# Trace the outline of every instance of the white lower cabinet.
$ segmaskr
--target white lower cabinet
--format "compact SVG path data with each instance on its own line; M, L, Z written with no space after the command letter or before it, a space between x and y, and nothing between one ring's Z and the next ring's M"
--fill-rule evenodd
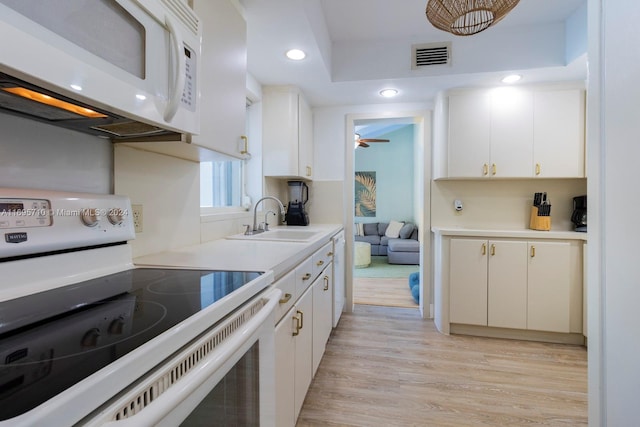
M570 323L571 303L570 293L575 267L571 259L571 244L567 242L504 240L489 240L477 238L452 238L450 246L449 283L449 314L451 323L505 328L567 333L571 331Z
M488 313L487 326L521 329L527 329L527 286L528 282L527 275L527 243L520 241L505 241L491 240L487 243L489 247L488 262Z
M333 297L332 271L333 267L331 243L320 249L312 256L303 261L293 270L278 280L274 285L284 291L279 310L290 309L277 322L275 329L276 357L276 426L281 427L294 427L313 377L318 368L332 329Z
M313 291L313 374L315 375L325 350L326 345L332 329L332 316L333 312L332 301L333 288L332 279L332 271L333 265L331 262L316 280L312 286Z
M312 354L313 336L312 332L313 318L313 291L310 287L296 303L292 309L287 313L276 327L275 332L276 354L276 426L294 426L304 401L308 389L312 379Z
M537 243L529 242L528 247L528 288L527 299L528 303L527 318L528 329L547 331L570 333L570 291L571 275L570 244L566 242L553 242Z

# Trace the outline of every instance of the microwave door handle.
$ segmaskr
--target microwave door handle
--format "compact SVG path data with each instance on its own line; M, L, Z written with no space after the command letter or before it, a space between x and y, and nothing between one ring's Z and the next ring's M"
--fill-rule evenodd
M170 88L169 96L169 100L165 109L164 115L164 119L167 123L172 121L178 109L182 95L183 89L185 84L186 66L186 60L182 51L184 43L180 33L175 26L171 17L166 16L165 22L170 33L173 44L174 52L177 59L177 65L174 80L173 88Z

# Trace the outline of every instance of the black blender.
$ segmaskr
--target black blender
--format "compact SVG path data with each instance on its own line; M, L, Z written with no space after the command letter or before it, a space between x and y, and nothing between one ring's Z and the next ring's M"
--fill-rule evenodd
M288 181L289 199L287 211L285 218L287 225L300 225L305 226L309 225L309 217L305 210L305 205L308 200L308 186L302 181Z

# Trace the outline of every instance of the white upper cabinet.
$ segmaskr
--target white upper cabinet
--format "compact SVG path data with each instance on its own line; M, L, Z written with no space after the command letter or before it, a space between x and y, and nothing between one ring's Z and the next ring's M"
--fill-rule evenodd
M491 91L491 107L490 111L491 121L491 149L490 153L491 163L488 176L495 177L506 177L521 178L530 177L532 172L531 168L533 155L533 97L531 92L509 88L499 88Z
M241 137L245 134L247 48L246 43L246 22L236 6L230 0L193 0L195 11L203 21L201 96L201 134L193 136L192 143L236 157L242 157Z
M548 178L585 177L585 124L584 120L585 110L584 91L577 89L567 89L569 90L540 91L536 92L534 98L534 127L533 131L534 141L534 176Z
M434 179L445 178L485 179L490 178L584 178L584 92L581 88L535 87L502 87L490 89L456 90L438 98L435 113L434 125L447 127L445 131L437 130L434 153Z
M300 178L308 180L312 180L313 133L312 112L304 97L297 87L289 86L263 87L263 175L287 178Z
M490 162L491 129L490 124L491 117L490 112L491 100L488 94L484 93L452 95L449 98L449 143L448 147L449 167L449 175L457 177L482 177L487 173Z

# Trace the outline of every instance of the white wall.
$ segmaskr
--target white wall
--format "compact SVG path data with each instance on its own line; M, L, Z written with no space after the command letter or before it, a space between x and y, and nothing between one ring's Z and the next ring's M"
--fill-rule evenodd
M397 104L380 104L322 107L313 109L314 135L314 175L313 188L310 188L310 220L321 223L341 223L345 224L353 219L352 212L345 212L347 191L337 191L345 185L351 185L352 177L345 181L345 143L353 148L353 140L345 141L347 119L347 115L354 114L370 114L378 116L391 115L395 112L402 111L416 111L428 109L432 103L399 103Z
M371 143L369 148L359 148L354 151L355 163L355 171L376 172L376 215L372 217L356 217L354 222L389 222L390 220L416 222L414 216L414 189L416 182L414 171L414 125L408 125L400 129L377 137L391 140L387 143ZM353 185L353 180L346 180L344 185Z
M0 183L0 187L31 188L109 194L112 190L112 145L110 141L81 133L6 114L0 112Z
M589 68L588 109L589 236L588 267L589 329L589 424L595 426L630 426L639 424L638 401L640 394L640 367L638 361L640 350L640 268L638 245L640 229L637 225L640 200L638 186L638 161L640 157L640 121L638 115L640 60L637 47L640 42L640 3L589 0Z
M134 257L155 253L200 243L200 216L199 163L189 161L119 145L115 145L114 167L115 193L129 195L132 204L143 204L143 230L132 243Z
M587 194L587 179L562 179L532 180L450 180L433 181L432 188L431 209L433 226L452 226L491 229L525 229L529 227L530 211L534 192L546 192L552 205L551 217L552 231L569 231L574 229L570 220L573 209L573 197ZM455 212L453 203L457 198L463 202L463 211Z

